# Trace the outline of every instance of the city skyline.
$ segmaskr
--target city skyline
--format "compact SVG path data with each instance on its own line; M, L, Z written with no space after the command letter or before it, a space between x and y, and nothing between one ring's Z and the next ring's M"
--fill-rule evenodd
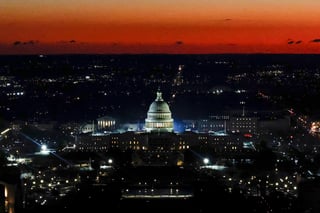
M221 212L319 212L320 156L320 115L319 110L320 84L319 55L252 54L192 55L95 55L21 55L1 56L0 65L0 172L0 213L72 212L77 208L89 212L101 210L121 210L130 207L131 211L148 212L155 210L166 211Z
M184 1L151 1L137 0L125 2L111 1L105 2L84 0L80 1L46 1L32 0L25 3L16 0L10 1L5 0L0 5L0 27L6 30L0 31L0 54L54 54L77 53L175 53L181 54L232 53L320 53L320 36L317 31L320 26L320 15L316 9L320 7L320 2L311 0L305 1L277 1L273 0L254 2L247 0L242 0L235 3L231 0L223 1L192 0Z

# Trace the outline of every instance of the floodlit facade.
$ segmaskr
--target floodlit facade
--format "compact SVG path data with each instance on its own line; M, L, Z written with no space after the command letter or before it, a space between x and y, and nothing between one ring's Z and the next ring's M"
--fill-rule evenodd
M173 132L173 121L171 112L169 107L167 103L163 100L161 91L157 91L157 96L155 100L150 106L147 114L147 118L145 120L145 128L147 132Z
M114 118L107 116L103 116L105 117L98 118L97 121L97 127L98 131L109 130L113 130L115 129L116 121Z

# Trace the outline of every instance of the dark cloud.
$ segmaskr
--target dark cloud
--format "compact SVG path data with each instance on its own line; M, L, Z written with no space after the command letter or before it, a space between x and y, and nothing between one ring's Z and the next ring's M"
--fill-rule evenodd
M320 43L320 39L318 38L312 40L309 42Z
M16 46L21 44L21 41L17 41L13 42L13 45Z
M63 40L56 42L59 43L66 44L70 44L77 43L77 41L72 39L73 40Z
M175 44L178 45L183 45L185 43L182 41L176 41Z
M29 41L23 42L24 45L33 45L39 42L32 40Z
M287 41L287 44L290 45L296 44L300 44L304 41L300 40L294 40L289 38Z
M34 45L40 42L36 40L30 40L28 41L17 41L13 42L14 47L15 46L22 45Z
M229 18L225 18L227 19L224 19L224 21L231 21L233 20Z
M293 40L289 40L287 43L290 45L295 43Z

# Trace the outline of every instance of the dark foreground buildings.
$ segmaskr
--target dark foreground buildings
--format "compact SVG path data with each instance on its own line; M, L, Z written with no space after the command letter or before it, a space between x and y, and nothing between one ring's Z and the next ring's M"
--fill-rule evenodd
M300 146L303 141L295 140L295 136L272 135L268 130L281 125L286 132L287 119L279 120L258 121L257 117L244 115L234 116L218 116L197 122L201 131L187 131L180 133L173 132L173 120L169 106L162 98L159 90L155 101L149 106L145 128L139 131L113 132L116 121L109 117L99 118L96 132L94 125L83 128L86 132L75 136L75 140L69 141L67 145L53 150L48 149L43 141L36 141L20 132L19 128L7 130L15 137L7 148L17 153L16 147L27 145L23 141L32 141L37 150L41 147L42 152L23 156L16 161L23 172L22 185L22 202L24 209L15 208L15 212L72 212L79 208L79 212L120 211L128 210L144 212L156 211L229 212L274 212L314 211L318 210L316 197L318 193L312 182L300 182L299 178L306 170L297 155L292 155ZM12 204L2 183L0 200L6 211L10 212L8 206ZM295 202L299 200L300 208L295 208ZM263 131L258 128L260 122ZM26 157L22 163L22 157ZM16 197L20 192L16 191ZM5 183L10 182L7 178ZM299 184L299 194L297 189Z

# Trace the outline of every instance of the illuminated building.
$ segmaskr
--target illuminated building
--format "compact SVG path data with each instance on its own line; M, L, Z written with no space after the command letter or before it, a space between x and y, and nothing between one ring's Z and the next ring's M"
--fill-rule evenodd
M157 91L157 96L155 100L150 106L147 114L147 118L145 120L145 128L147 132L173 132L173 120L171 116L171 112L169 107L167 103L163 100L161 91Z
M80 127L80 132L85 134L88 133L94 132L94 127L95 129L94 124L85 124Z
M113 130L115 129L116 121L114 118L107 116L103 116L105 117L98 118L97 121L97 127L98 131L108 131Z
M97 151L101 152L105 152L109 149L110 137L109 135L105 135L101 134L102 135L95 134L97 135L88 134L78 135L76 143L74 144L70 144L63 149L62 151L68 152L69 151L73 151L75 150L83 152L93 152Z
M311 125L310 132L313 133L320 133L320 122L318 121L316 122L312 122Z
M118 148L123 151L128 149L137 150L147 150L148 148L148 138L146 134L133 132L131 131L127 131L129 132L121 133L114 133L110 135L110 147L113 148Z
M227 127L228 131L229 131L233 133L257 133L258 119L257 117L252 117L242 116L240 117L231 117L230 120L228 128Z
M226 132L227 121L228 123L230 119L230 116L222 115L218 116L210 116L210 118L208 119L202 119L198 120L198 131L203 133L218 132Z
M116 121L114 118L107 116L105 116L103 117L97 119L97 126L93 120L92 124L87 123L81 126L80 127L80 133L85 133L83 134L90 133L94 133L92 134L101 133L105 133L111 131L115 129Z

